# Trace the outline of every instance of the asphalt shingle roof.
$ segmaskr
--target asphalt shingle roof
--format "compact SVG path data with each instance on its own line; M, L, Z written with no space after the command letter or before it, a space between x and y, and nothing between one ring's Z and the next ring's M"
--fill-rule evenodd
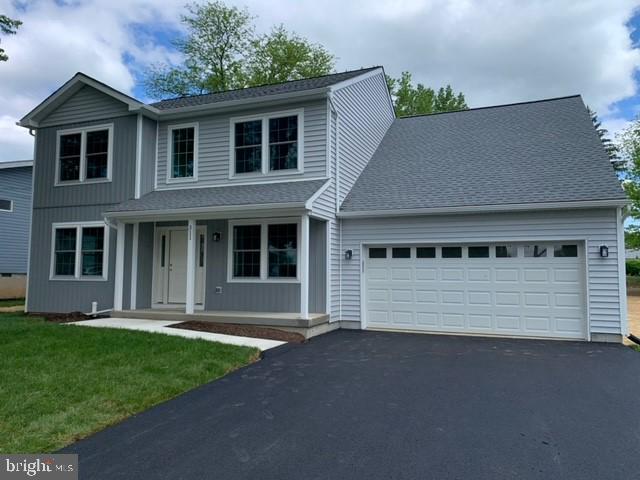
M188 208L234 206L272 204L305 203L327 180L317 180L251 185L240 185L204 188L190 188L174 190L159 190L151 192L138 199L129 200L110 208L107 212L136 212L166 210L174 210Z
M594 200L625 199L624 194L605 153L581 98L574 96L542 101L399 119L395 120L369 163L342 205L342 211L357 211L498 205Z
M311 78L261 86L232 90L209 94L182 97L160 101L150 105L161 110L167 110L176 108L196 106L234 100L257 98L270 95L283 94L328 87L335 84L355 77L362 74L380 67L369 68L332 74Z

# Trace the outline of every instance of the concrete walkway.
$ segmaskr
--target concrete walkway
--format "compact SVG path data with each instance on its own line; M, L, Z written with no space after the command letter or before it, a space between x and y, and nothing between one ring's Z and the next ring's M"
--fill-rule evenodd
M285 344L286 342L271 340L198 331L172 328L167 328L171 325L181 323L180 321L165 321L121 318L102 318L68 323L65 325L75 325L92 327L111 328L116 328L149 332L154 333L159 333L193 339L199 339L241 346L246 346L256 348L263 351Z

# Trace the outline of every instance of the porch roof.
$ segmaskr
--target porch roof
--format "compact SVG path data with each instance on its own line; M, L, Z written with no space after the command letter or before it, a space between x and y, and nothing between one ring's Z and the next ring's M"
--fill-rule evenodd
M178 213L187 213L259 208L305 208L327 181L326 179L247 185L236 185L213 187L197 187L168 190L157 190L149 193L138 199L132 199L110 207L105 212L105 217L126 217L149 214Z

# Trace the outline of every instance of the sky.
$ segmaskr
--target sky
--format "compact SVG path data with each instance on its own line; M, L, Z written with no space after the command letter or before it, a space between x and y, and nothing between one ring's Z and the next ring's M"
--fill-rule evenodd
M257 32L266 32L277 23L321 44L338 57L336 71L379 65L395 77L408 70L416 81L435 88L448 84L465 95L470 108L578 94L595 110L613 135L626 127L640 112L640 1L616 0L402 0L323 0L321 9L315 0L230 1L226 3L248 8L255 17ZM15 123L79 70L141 100L148 100L141 84L147 66L158 63L178 64L181 56L172 48L172 40L183 33L180 19L186 0L0 0L0 13L24 21L17 35L0 37L0 44L10 57L9 62L0 62L0 161L28 159L33 155L33 142L27 131Z

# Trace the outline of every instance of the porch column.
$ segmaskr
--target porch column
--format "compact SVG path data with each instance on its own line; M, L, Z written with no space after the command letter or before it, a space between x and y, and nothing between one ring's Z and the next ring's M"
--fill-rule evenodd
M130 286L131 284L130 301L130 310L136 310L137 298L137 289L138 267L139 229L139 223L137 222L133 224L132 242L131 269L131 279Z
M116 228L117 235L116 240L116 256L114 282L114 303L113 307L114 311L121 311L123 308L123 294L124 272L125 235L125 223L118 221Z
M300 317L303 319L309 319L309 216L305 213L301 218L301 231L299 249L300 247L300 291L301 295L300 308Z
M195 293L196 267L195 263L196 255L196 222L193 218L188 220L187 239L187 268L186 291L186 299L185 314L193 314L195 306Z

